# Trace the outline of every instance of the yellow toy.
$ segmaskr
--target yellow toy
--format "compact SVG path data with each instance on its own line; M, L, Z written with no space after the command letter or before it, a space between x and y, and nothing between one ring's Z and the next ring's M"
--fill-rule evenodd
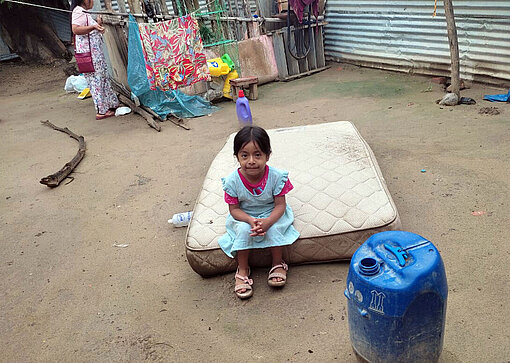
M223 62L221 58L215 58L207 60L207 63L211 76L216 77L217 77L228 74L230 70L229 66L224 62Z
M239 78L238 74L236 70L234 70L231 72L226 76L223 91L223 96L227 98L232 99L233 98L231 94L230 93L231 88L230 84L230 80Z

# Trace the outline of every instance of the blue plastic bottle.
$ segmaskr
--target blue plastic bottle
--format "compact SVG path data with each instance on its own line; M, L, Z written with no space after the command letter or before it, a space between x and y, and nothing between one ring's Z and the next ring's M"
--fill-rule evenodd
M239 122L240 128L252 125L252 116L248 100L245 96L243 90L239 90L238 97L236 104L236 109L237 117Z

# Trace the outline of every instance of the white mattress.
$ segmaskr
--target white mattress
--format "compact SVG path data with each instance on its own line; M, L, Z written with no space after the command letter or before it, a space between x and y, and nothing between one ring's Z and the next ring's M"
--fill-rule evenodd
M295 188L287 195L287 202L293 209L295 216L294 227L302 234L295 243L285 248L284 259L289 263L305 263L349 259L356 249L373 233L401 228L399 216L372 151L352 123L345 121L331 123L268 130L273 151L268 164L289 171L289 177ZM235 270L236 263L222 252L217 242L220 236L226 232L225 223L228 207L223 198L221 179L237 168L238 164L233 154L233 133L211 164L195 206L192 220L188 228L186 244L188 262L197 273L206 276ZM257 252L252 254L250 262L251 266L264 266L270 264L269 253Z

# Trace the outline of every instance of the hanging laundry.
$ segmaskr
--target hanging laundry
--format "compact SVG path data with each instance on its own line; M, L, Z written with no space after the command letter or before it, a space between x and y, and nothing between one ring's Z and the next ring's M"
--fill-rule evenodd
M318 6L319 0L289 0L289 4L291 9L293 10L296 15L300 24L303 20L303 13L306 6L310 5L312 10L313 14L316 18L317 19L319 15L318 8Z
M164 91L190 85L209 78L209 73L205 56L202 52L203 46L199 33L199 28L197 20L190 15L158 23L138 23L144 57L146 65L146 71L151 90L159 89Z

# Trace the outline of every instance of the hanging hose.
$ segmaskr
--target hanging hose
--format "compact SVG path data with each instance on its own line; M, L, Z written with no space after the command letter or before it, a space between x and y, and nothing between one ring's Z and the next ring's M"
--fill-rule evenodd
M291 56L297 60L301 60L307 57L310 51L311 45L312 28L311 15L311 5L309 5L308 12L308 20L304 21L305 27L298 29L296 25L294 27L294 52L290 45L291 33L290 21L291 13L291 6L289 1L288 5L287 16L287 48ZM305 34L308 41L305 40ZM306 24L308 24L308 28L306 28Z

